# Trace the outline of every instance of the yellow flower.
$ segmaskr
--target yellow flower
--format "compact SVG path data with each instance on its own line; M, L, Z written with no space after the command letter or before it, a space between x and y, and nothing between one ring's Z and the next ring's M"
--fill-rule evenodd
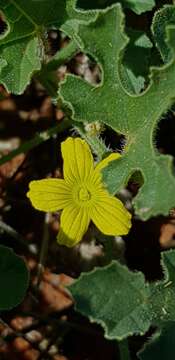
M119 157L119 154L112 154L102 161L94 168L93 159L89 146L85 141L79 138L73 138L69 137L66 141L62 142L61 149L64 162L63 171L64 175L64 179L48 179L32 181L29 186L30 190L27 194L35 208L42 211L51 212L57 211L63 209L60 221L60 228L58 236L58 243L71 247L78 243L82 238L89 226L90 220L99 228L101 232L107 235L124 235L128 233L131 225L131 215L125 208L121 201L108 193L102 181L101 169L105 167L109 162Z

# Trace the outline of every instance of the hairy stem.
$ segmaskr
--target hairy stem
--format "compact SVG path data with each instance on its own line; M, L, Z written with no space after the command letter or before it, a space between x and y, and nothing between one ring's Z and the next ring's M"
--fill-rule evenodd
M91 135L87 132L85 131L84 127L81 123L73 122L73 126L76 131L80 134L82 138L86 140L86 141L91 147L93 151L97 156L99 161L105 156L105 154L109 152L109 150L106 146L101 138L97 135Z
M123 340L118 342L118 344L120 355L120 360L129 360L131 359L130 356L128 344L128 340L126 339Z

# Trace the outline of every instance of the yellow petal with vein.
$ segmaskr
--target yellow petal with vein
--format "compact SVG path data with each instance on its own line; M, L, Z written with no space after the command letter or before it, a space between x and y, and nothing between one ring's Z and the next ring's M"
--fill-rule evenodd
M79 138L73 138L69 137L66 141L62 142L61 147L62 154L64 162L63 170L64 172L64 178L66 182L70 183L81 182L86 180L90 177L91 177L93 170L93 158L89 147L87 143L83 140Z
M112 161L120 158L122 156L118 153L112 153L109 155L97 164L95 168L93 179L94 182L100 181L102 177L100 171L101 173L101 170L107 166Z
M60 179L45 179L41 180L31 181L29 185L29 191L27 195L31 202L34 207L38 210L49 212L52 212L63 209L66 206L71 203L71 195L69 186L66 184L64 180Z
M95 170L100 171L104 168L112 161L120 158L122 156L118 153L111 153L110 155L105 158L96 165Z
M128 233L131 226L131 215L126 209L120 200L116 198L109 195L106 195L106 192L103 193L105 194L100 196L102 197L96 201L93 208L91 210L91 218L94 223L101 232L107 235L125 235Z
M58 235L57 240L59 244L69 246L67 247L72 247L82 240L82 238L88 228L90 220L90 218L87 211L86 210L82 208L78 208L70 205L64 209L61 215L60 230Z

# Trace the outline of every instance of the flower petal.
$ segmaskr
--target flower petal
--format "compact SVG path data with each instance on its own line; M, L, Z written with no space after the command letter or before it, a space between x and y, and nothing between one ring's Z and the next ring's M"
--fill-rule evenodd
M91 175L93 171L93 158L89 147L87 143L83 140L79 138L73 138L69 137L66 141L62 142L61 147L62 154L64 162L63 171L64 169L64 178L66 182L71 183L82 181L80 182L87 180Z
M93 207L91 211L91 218L94 223L99 229L101 232L107 235L124 235L128 233L131 226L131 214L127 211L122 202L118 199L109 195L108 194L107 196L105 191L96 202Z
M28 198L30 199L33 206L38 210L49 212L51 212L59 210L71 203L71 194L69 186L66 184L64 180L60 179L42 179L44 180L31 181L29 185L29 191L27 194Z
M97 164L94 171L93 178L93 182L97 182L101 181L102 177L101 170L104 168L112 161L120 158L122 156L118 153L112 153L109 155Z
M119 153L112 153L109 155L101 161L96 165L95 170L100 171L104 168L112 161L117 159L121 157L121 154Z
M79 242L80 242L83 236L87 230L89 225L90 219L90 218L88 213L86 209L75 207L71 205L63 209L61 216L60 230L57 239L58 243L69 247L73 247L75 245Z

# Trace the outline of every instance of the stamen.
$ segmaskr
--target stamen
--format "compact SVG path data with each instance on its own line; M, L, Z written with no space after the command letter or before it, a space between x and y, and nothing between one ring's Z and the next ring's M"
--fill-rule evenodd
M80 201L86 201L90 200L91 196L90 192L85 188L81 188L78 195Z

